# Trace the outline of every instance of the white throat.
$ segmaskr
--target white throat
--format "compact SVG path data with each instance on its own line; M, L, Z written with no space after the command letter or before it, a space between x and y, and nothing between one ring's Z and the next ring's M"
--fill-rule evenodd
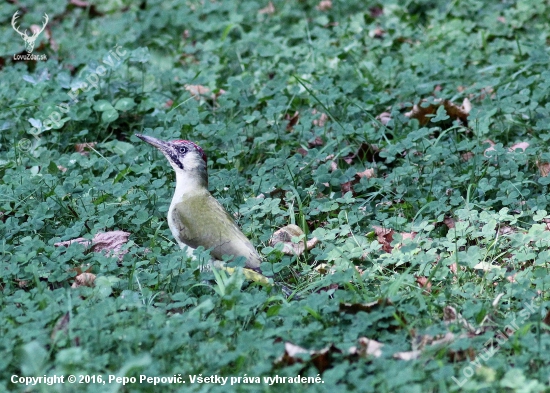
M184 172L180 170L176 170L176 186L173 197L172 204L177 203L181 200L182 196L193 191L196 191L204 187L198 182L196 177Z

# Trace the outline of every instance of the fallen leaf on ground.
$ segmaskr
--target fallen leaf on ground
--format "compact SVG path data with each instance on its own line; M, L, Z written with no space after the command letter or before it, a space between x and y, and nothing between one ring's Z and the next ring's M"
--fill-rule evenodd
M457 273L457 264L455 263L453 263L449 265L449 269L455 276Z
M316 7L317 9L321 11L325 11L331 9L332 7L332 1L330 0L322 0Z
M369 8L370 15L372 18L376 18L382 15L383 15L383 8L379 6L374 6Z
M366 337L361 337L358 339L359 347L353 346L348 351L350 355L357 355L361 357L366 357L370 356L379 357L382 355L382 348L384 344Z
M310 240L306 242L306 246L304 248L304 244L303 239L296 243L292 242L292 237L301 237L305 235L301 228L298 225L290 224L278 230L274 233L269 241L269 243L273 248L276 244L283 243L283 248L282 252L287 255L295 255L300 256L306 249L308 250L312 249L318 242L318 239L315 237Z
M393 355L394 358L407 361L416 359L420 356L422 352L419 350L414 350L412 351L398 352Z
M546 162L542 162L537 160L536 163L537 166L539 170L540 175L543 177L547 177L550 172L550 163Z
M97 233L92 240L82 238L78 238L66 241L60 242L53 244L57 247L63 246L67 247L75 242L83 245L86 247L91 247L92 252L99 252L104 251L104 254L108 256L117 256L120 261L127 252L127 250L120 250L121 248L128 240L130 233L122 231L109 231L111 232Z
M201 85L185 85L184 87L196 100L200 100L202 95L208 98L212 98L211 91L209 88Z
M382 245L382 249L386 252L391 252L393 248L390 243L393 241L393 234L396 232L392 229L384 228L376 226L373 226L373 228L377 237L378 242Z
M475 328L459 313L458 313L454 307L450 306L445 306L443 312L443 319L446 324L454 323L458 323L471 332L475 332Z
M309 350L293 344L289 342L285 342L285 353L274 362L278 366L290 366L299 363L307 363L311 362L317 369L321 373L331 366L332 362L332 353L341 353L341 351L332 344L327 347L317 351Z
M17 283L19 288L23 289L27 288L28 284L28 281L26 280L15 279L15 280Z
M383 112L377 116L376 115L376 119L380 121L384 126L388 125L391 119L391 113L389 112Z
M76 144L74 145L75 149L75 151L85 156L89 154L89 151L91 151L93 147L98 143L96 142L90 142L88 143L84 143Z
M349 192L351 192L354 197L356 195L351 181L350 182L346 182L341 184L341 191L342 195L344 195Z
M309 141L308 142L308 147L311 148L312 148L325 145L323 140L320 136L316 136L316 137Z
M461 106L459 106L447 100L437 99L431 104L425 107L421 104L419 105L415 104L410 112L405 113L406 117L417 119L421 125L425 125L432 119L427 115L435 115L439 106L443 105L447 114L451 118L460 120L463 124L467 125L467 119L472 107L470 102L466 97ZM424 99L422 102L426 102Z
M527 142L520 142L515 144L509 148L509 151L513 152L517 149L520 149L524 151L529 147L529 143Z
M378 161L380 157L379 156L380 149L376 145L372 145L364 142L360 146L356 152L357 153L351 153L347 155L347 156L343 158L346 163L351 165L356 159L365 162L371 162Z
M314 125L320 127L324 127L324 126L328 119L328 115L324 113L321 113L320 117L318 119L314 119L313 122ZM319 113L316 109L313 109L311 114L315 114Z
M294 126L298 123L299 119L299 113L297 110L292 117L288 114L285 115L285 120L288 120L288 123L286 127L286 131L292 131Z
M66 312L63 316L58 319L54 327L50 336L51 340L54 341L60 331L61 332L65 333L68 331L68 327L70 320L70 316L69 312Z
M376 177L375 174L374 168L368 168L364 170L366 171L361 172L357 172L356 175L359 179L364 177L369 179L372 178Z
M77 288L83 286L89 287L93 287L96 277L96 275L91 273L83 273L81 274L76 276L74 283L71 286L71 288Z
M495 151L495 150L494 146L496 145L492 140L488 139L486 140L484 140L483 143L484 144L488 143L490 145L489 147L485 149L484 154L485 157L488 157L487 153L491 151Z
M381 299L368 303L340 303L339 311L352 314L355 314L361 311L368 313L379 307L394 304L387 299Z
M375 38L380 39L384 37L385 32L386 31L379 27L376 28L369 32L369 35L371 38Z
M258 11L259 14L264 14L271 15L275 13L275 8L272 2L270 1L267 6L263 8Z
M416 276L415 279L416 283L418 283L420 287L420 288L424 288L425 291L429 293L431 292L431 288L432 284L428 279L427 277L421 276Z

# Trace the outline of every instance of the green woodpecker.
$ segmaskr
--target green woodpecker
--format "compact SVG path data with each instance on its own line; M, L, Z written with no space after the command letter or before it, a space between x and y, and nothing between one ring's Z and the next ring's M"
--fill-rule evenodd
M136 134L137 137L150 144L162 152L173 168L176 174L176 188L168 212L167 221L173 235L181 248L188 247L188 253L192 255L193 250L200 246L211 250L211 256L219 262L223 255L246 258L245 266L249 269L259 271L261 259L251 242L241 231L223 207L211 194L208 190L207 157L202 149L194 143L186 140L163 141L149 136Z

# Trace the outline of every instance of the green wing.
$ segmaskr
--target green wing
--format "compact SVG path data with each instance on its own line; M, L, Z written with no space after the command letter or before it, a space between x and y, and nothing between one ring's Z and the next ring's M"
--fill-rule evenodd
M242 256L246 258L246 267L257 269L260 265L260 258L252 244L241 231L223 207L207 190L206 192L194 193L183 197L181 202L176 205L173 219L180 230L180 240L192 248L202 246L207 249L212 249L211 254L215 259L222 260L222 255Z

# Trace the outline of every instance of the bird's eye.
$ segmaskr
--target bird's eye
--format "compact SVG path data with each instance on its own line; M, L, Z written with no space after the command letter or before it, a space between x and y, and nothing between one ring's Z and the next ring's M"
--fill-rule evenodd
M187 152L187 148L183 146L182 146L177 149L180 154L185 154Z

